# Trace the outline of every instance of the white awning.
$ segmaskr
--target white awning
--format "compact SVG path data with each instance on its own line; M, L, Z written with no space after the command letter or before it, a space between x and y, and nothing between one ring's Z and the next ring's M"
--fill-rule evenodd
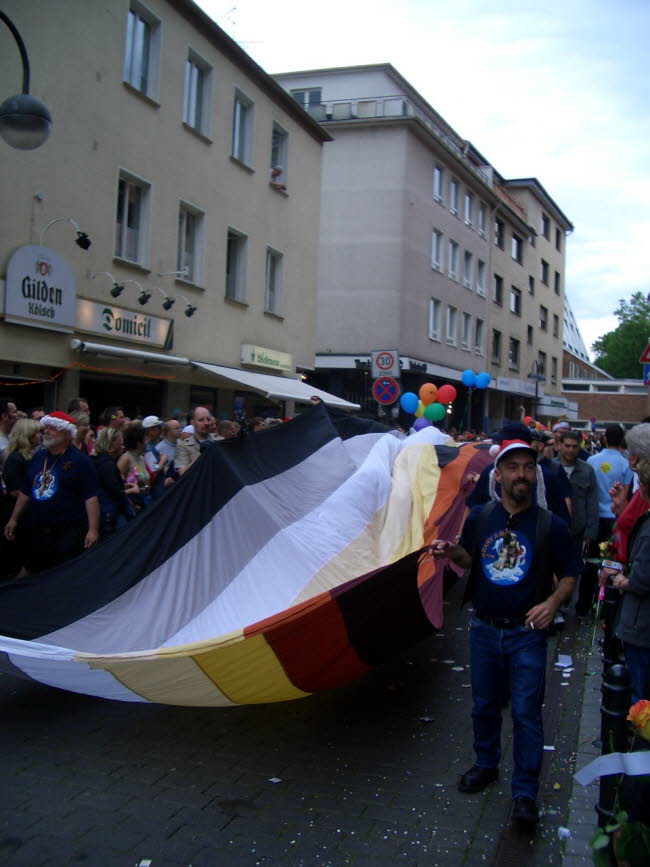
M74 351L85 352L89 352L101 355L133 358L152 363L182 365L190 365L191 361L187 358L145 351L132 346L126 347L108 345L91 342L83 340L77 338L73 338L70 343L70 348Z
M311 396L317 396L327 405L346 410L359 410L360 406L307 384L298 379L256 372L196 361L192 361L193 365L231 383L261 394L269 398L292 400L309 403Z

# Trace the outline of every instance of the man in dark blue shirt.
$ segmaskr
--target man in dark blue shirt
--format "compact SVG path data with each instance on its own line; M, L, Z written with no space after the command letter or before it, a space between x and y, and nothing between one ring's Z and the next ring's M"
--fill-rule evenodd
M470 647L475 763L460 779L459 790L465 793L479 792L498 777L503 686L506 675L510 682L512 705L514 769L511 784L513 803L512 818L524 824L535 825L538 816L536 802L543 751L542 710L545 682L547 632L560 605L570 598L583 565L566 523L552 513L533 504L532 494L537 476L537 453L529 442L504 439L495 460L495 480L500 484L501 502L475 507L467 517L459 543L436 539L430 547L435 558L445 557L469 572L466 599L471 598L474 608L470 631Z
M41 571L61 563L95 544L98 538L99 511L97 476L90 458L71 445L76 429L73 419L62 412L54 411L41 420L44 448L36 453L27 465L23 486L19 492L13 512L5 528L6 539L12 542L18 521L29 505L25 520L28 534L27 559L24 565L28 572Z

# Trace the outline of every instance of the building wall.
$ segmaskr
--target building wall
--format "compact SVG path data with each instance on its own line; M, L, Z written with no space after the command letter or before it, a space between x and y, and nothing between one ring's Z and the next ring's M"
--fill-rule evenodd
M45 244L64 257L74 272L78 295L111 304L108 277L91 279L92 273L108 271L119 281L135 279L153 294L146 310L174 319L173 354L238 367L242 342L292 353L296 366L313 367L314 351L322 138L298 120L292 101L273 95L273 81L265 88L259 77L216 46L207 31L186 10L191 3L149 0L144 4L162 23L159 80L154 100L122 82L128 0L102 4L73 0L60 0L55 4L32 4L9 0L2 6L21 32L31 60L32 93L46 103L54 120L50 139L37 151L16 151L2 143L0 234L0 272L17 246L40 242L40 230L53 218L71 216L92 239L91 249L84 253L73 244L73 230L61 222L48 231ZM148 253L139 265L114 257L116 204L120 169L128 171L151 184ZM36 363L52 368L68 365L72 359L65 336L0 321L0 359L7 373L13 364ZM202 277L192 282L157 275L177 269L178 218L181 200L204 213ZM210 125L201 135L182 123L184 68L190 49L211 66ZM228 227L248 235L246 295L243 304L224 299ZM238 90L254 103L253 146L247 166L230 157L234 98ZM279 316L264 311L267 246L283 254L283 301ZM273 122L288 133L288 168L283 191L269 184ZM6 48L0 55L0 79L18 91L20 68L18 53ZM132 283L118 300L121 306L140 311ZM169 315L161 309L162 293L180 297ZM193 318L184 317L180 292L198 309ZM206 379L201 374L176 371L188 384Z

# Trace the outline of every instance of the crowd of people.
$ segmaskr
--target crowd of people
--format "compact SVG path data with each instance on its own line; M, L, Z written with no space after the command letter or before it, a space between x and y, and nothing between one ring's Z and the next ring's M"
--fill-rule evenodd
M82 397L71 399L65 412L37 407L22 412L11 397L0 398L0 580L15 578L61 564L95 544L98 539L114 533L156 501L213 442L238 436L243 423L228 419L216 419L208 407L197 406L185 415L164 420L153 414L129 419L121 406L110 406L97 415L98 425L92 425L89 403ZM281 419L254 417L244 424L253 433L282 423Z

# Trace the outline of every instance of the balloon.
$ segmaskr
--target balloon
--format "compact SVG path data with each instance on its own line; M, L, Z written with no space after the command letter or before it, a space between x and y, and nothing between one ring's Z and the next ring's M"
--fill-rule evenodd
M467 369L462 372L461 376L461 380L462 384L468 387L474 387L476 384L476 375L471 369Z
M423 404L426 406L430 404L436 400L438 391L437 387L431 383L424 383L419 390L419 397Z
M414 431L418 431L424 428L432 425L431 421L425 418L417 418L413 426Z
M425 407L421 400L418 401L418 406L414 414L417 418L421 418L423 415Z
M438 394L437 399L440 404L445 404L452 403L456 399L457 393L455 387L449 384L445 384L438 389Z
M424 414L424 418L433 422L442 420L445 417L446 411L445 407L440 403L432 403L425 408Z
M483 389L487 388L491 380L490 374L486 372L480 372L476 377L476 387L479 389Z
M531 416L525 416L524 419L524 423L526 426L530 426L532 421L534 421Z
M400 398L400 405L403 411L409 414L414 414L418 406L418 398L413 392L404 392Z

